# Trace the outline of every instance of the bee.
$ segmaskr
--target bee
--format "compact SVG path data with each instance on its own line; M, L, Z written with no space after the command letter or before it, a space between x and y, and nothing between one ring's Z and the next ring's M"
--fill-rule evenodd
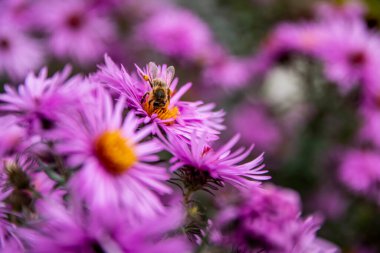
M152 108L152 112L160 109L166 109L170 102L171 94L170 85L174 77L175 72L175 68L173 66L169 66L166 70L166 81L158 77L158 66L153 62L148 63L148 70L151 75L143 75L144 80L148 81L151 87L151 91L146 92L142 98L141 103L146 102L149 108Z

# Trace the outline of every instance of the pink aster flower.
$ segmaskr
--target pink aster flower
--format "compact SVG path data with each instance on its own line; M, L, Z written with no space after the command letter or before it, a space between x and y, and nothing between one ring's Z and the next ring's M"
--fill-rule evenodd
M40 165L33 154L29 152L25 152L12 157L2 158L0 161L0 251L7 253L27 252L24 247L24 243L20 236L20 227L34 221L36 217L36 207L39 202L46 198L53 200L59 203L63 202L64 191L56 187L56 183L47 176L41 169Z
M30 72L26 78L25 84L20 85L17 90L7 84L5 87L5 93L0 94L0 101L4 103L0 105L0 111L15 115L18 120L19 124L23 125L33 133L39 133L44 130L50 130L56 126L57 115L71 105L77 100L83 96L85 91L87 92L89 87L85 83L79 75L69 79L67 78L70 73L70 68L66 67L63 71L56 73L53 77L47 78L47 68L42 69L37 76ZM73 88L75 85L75 93Z
M13 79L18 80L24 77L29 71L34 70L42 65L44 58L42 43L28 36L24 30L7 16L2 16L0 19L0 75L6 74Z
M45 172L41 170L41 166L37 161L38 158L30 152L25 152L16 156L1 159L0 176L0 184L1 196L9 209L16 213L20 213L25 210L34 211L34 205L37 199L46 198L53 199L56 201L62 201L62 198L65 192L63 190L56 188L56 182L49 178ZM26 216L27 212L22 216L25 218L31 218Z
M36 26L41 17L35 12L38 4L39 0L4 0L0 2L0 12L2 17L6 16L16 24L17 24L24 28L33 30Z
M185 238L177 235L168 235L180 226L183 218L179 209L168 209L165 215L144 220L140 220L136 223L130 223L125 217L124 213L112 209L112 215L94 212L86 212L78 206L70 204L68 208L58 203L45 201L39 205L40 221L34 223L31 229L23 229L21 233L23 238L27 241L27 252L34 253L66 253L70 252L87 253L107 252L118 253L172 253L176 252L187 253L191 251ZM103 215L107 215L105 220Z
M263 188L253 188L248 192L244 192L235 205L224 207L215 220L212 235L212 240L219 244L226 245L230 245L241 252L252 253L260 252L287 253L320 253L318 252L330 253L339 252L339 250L331 244L316 237L316 232L319 228L321 221L318 217L310 217L304 220L300 216L300 202L298 194L290 190L270 186Z
M379 45L380 41L377 35L368 31L364 24L358 21L356 22L348 22L337 20L338 21L325 23L322 27L325 31L326 34L324 44L320 51L320 58L325 65L325 69L326 75L330 80L335 82L340 85L343 91L349 89L360 82L366 82L370 77L373 66L379 66L380 47Z
M310 56L318 56L321 46L324 45L325 32L318 23L299 23L295 24L289 23L280 23L262 44L258 54L251 59L251 71L256 75L261 75L267 71L277 62L283 57L293 53L298 53Z
M128 108L135 110L138 116L144 118L144 123L153 125L152 131L155 133L161 128L168 133L180 136L188 141L195 130L199 133L207 131L209 140L214 140L218 138L217 136L224 127L222 124L224 113L223 111L213 111L215 104L205 104L201 101L192 102L182 101L180 99L191 87L191 83L187 83L177 91L176 89L178 82L177 78L174 79L174 71L167 72L168 68L166 65L158 66L155 70L149 69L149 66L142 70L137 67L140 78L128 74L124 67L119 68L107 55L105 58L105 65L101 66L99 71L92 78L102 84L107 88L111 88L115 92L126 97ZM152 89L149 82L154 79L161 80L166 83L170 91L168 95L169 99L163 108L159 109L155 109L149 101L152 101Z
M371 151L351 150L346 152L346 153L342 160L338 173L340 179L348 188L357 193L367 197L376 199L380 203L379 191L380 173L379 164L380 160L380 156L377 152Z
M239 140L239 136L237 135L224 145L217 150L213 150L208 144L205 134L200 137L193 132L190 143L183 142L179 137L169 135L167 140L161 135L161 139L168 151L175 156L171 159L172 165L170 169L172 171L179 170L179 175L183 174L185 176L190 173L195 174L199 174L200 178L204 178L204 182L201 180L196 182L201 187L210 180L214 182L220 182L221 184L228 183L238 187L246 187L259 185L261 180L266 180L271 177L264 175L267 171L263 170L264 166L263 161L263 154L253 160L243 163L242 162L249 156L253 146L247 149L240 148L232 152L231 149Z
M195 16L192 12L181 9L170 7L165 7L167 8L157 10L145 21L136 27L136 40L145 44L162 54L172 57L174 57L188 61L194 61L202 59L212 47L212 35L207 25L199 17Z
M85 1L67 0L69 1L49 0L42 3L40 12L43 13L43 22L50 34L50 45L51 49L56 56L63 59L70 58L83 65L95 62L100 59L103 54L107 51L107 47L112 40L116 37L114 25L99 14L96 9L92 8Z
M77 110L68 115L62 116L59 131L57 131L58 138L62 139L57 148L58 152L68 156L68 165L81 168L74 174L69 183L74 196L84 200L92 207L97 208L126 207L130 216L136 214L141 216L154 214L164 210L157 193L170 193L170 188L163 183L168 177L164 168L149 163L160 160L156 153L163 149L153 140L141 141L151 133L151 127L147 126L139 129L141 121L136 118L133 112L129 112L127 116L123 118L124 99L120 99L114 107L111 98L104 89L99 89L95 95L85 103L77 104Z

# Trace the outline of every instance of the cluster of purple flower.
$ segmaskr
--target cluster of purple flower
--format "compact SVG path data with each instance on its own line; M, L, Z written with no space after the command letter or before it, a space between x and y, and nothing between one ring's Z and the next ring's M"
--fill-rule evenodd
M350 147L341 158L341 164L337 174L341 181L354 192L375 200L379 203L379 192L380 173L376 163L380 158L380 140L378 130L380 123L379 94L380 94L378 69L380 68L380 35L378 31L369 28L364 18L366 9L361 1L346 1L341 6L324 3L317 6L315 20L293 23L283 23L276 27L265 42L254 60L252 66L257 75L267 72L285 55L294 54L302 55L317 60L322 66L324 75L327 80L337 86L342 96L346 96L349 92L358 91L360 97L358 105L357 114L362 123L355 139L355 147Z
M224 112L214 110L214 105L180 100L192 84L186 84L177 89L178 79L174 77L174 68L150 63L144 68L136 67L136 71L130 71L116 64L106 55L104 65L99 66L99 70L85 77L78 75L71 77L69 67L48 78L46 67L37 75L30 73L17 89L5 85L5 93L0 95L1 127L0 143L1 171L0 252L163 252L189 252L197 245L203 245L209 239L210 247L237 247L250 252L265 249L269 252L336 252L337 250L316 238L315 233L320 223L312 219L301 219L297 196L285 190L267 189L257 189L261 181L269 179L264 168L262 155L254 159L246 160L253 148L232 150L240 136L236 136L218 149L213 142L219 138ZM227 208L215 218L207 217L204 227L197 223L195 217L202 215L199 204L195 200L194 193L203 190L212 194L226 184L233 186L242 194L242 200L238 206ZM183 194L183 201L179 200L176 191L168 183L179 186ZM188 239L195 238L192 244Z
M34 1L22 0L5 0L0 3L0 76L5 74L14 80L20 81L31 70L35 70L48 62L64 62L69 61L82 67L90 67L101 59L102 55L106 53L124 60L119 52L128 52L128 59L133 55L140 55L144 51L151 50L163 56L202 70L200 74L205 84L218 84L228 86L239 86L249 81L252 76L249 70L249 59L233 56L213 38L212 32L206 23L193 13L165 0L146 0L141 3L137 1L130 0L126 1L72 0L63 2L59 0L38 0ZM132 43L140 46L125 47ZM125 26L133 26L127 31Z
M321 221L320 217L316 216L311 216L305 219L300 217L300 202L298 194L290 190L272 186L267 184L265 188L256 188L244 193L238 200L234 199L235 203L219 213L215 220L214 232L211 239L218 243L230 245L231 244L240 252L271 252L276 253L307 252L314 253L321 252L330 253L337 252L335 247L329 243L316 237L315 233L319 228Z

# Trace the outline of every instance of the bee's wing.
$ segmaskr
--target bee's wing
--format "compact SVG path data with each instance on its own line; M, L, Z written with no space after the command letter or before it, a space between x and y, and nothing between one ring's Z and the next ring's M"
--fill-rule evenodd
M148 66L148 70L151 75L152 80L153 79L157 78L158 73L158 69L157 65L153 62L149 62Z
M173 66L169 66L166 70L166 82L170 87L170 85L173 80L175 73L175 68Z

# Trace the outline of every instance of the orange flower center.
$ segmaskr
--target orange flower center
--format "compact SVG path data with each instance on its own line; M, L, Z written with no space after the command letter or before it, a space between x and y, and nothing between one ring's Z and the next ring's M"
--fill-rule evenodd
M143 108L148 114L150 116L154 114L156 114L158 118L159 118L162 120L171 120L165 123L168 125L169 125L173 124L175 119L176 119L179 114L179 110L178 107L175 106L175 107L169 109L169 103L166 104L165 107L161 108L154 108L153 105L148 103L149 99L145 99L145 100L142 104Z
M110 173L118 175L123 173L133 166L137 161L137 157L134 151L133 146L127 139L123 137L120 131L107 131L100 135L95 142L95 153L100 162L106 169Z

